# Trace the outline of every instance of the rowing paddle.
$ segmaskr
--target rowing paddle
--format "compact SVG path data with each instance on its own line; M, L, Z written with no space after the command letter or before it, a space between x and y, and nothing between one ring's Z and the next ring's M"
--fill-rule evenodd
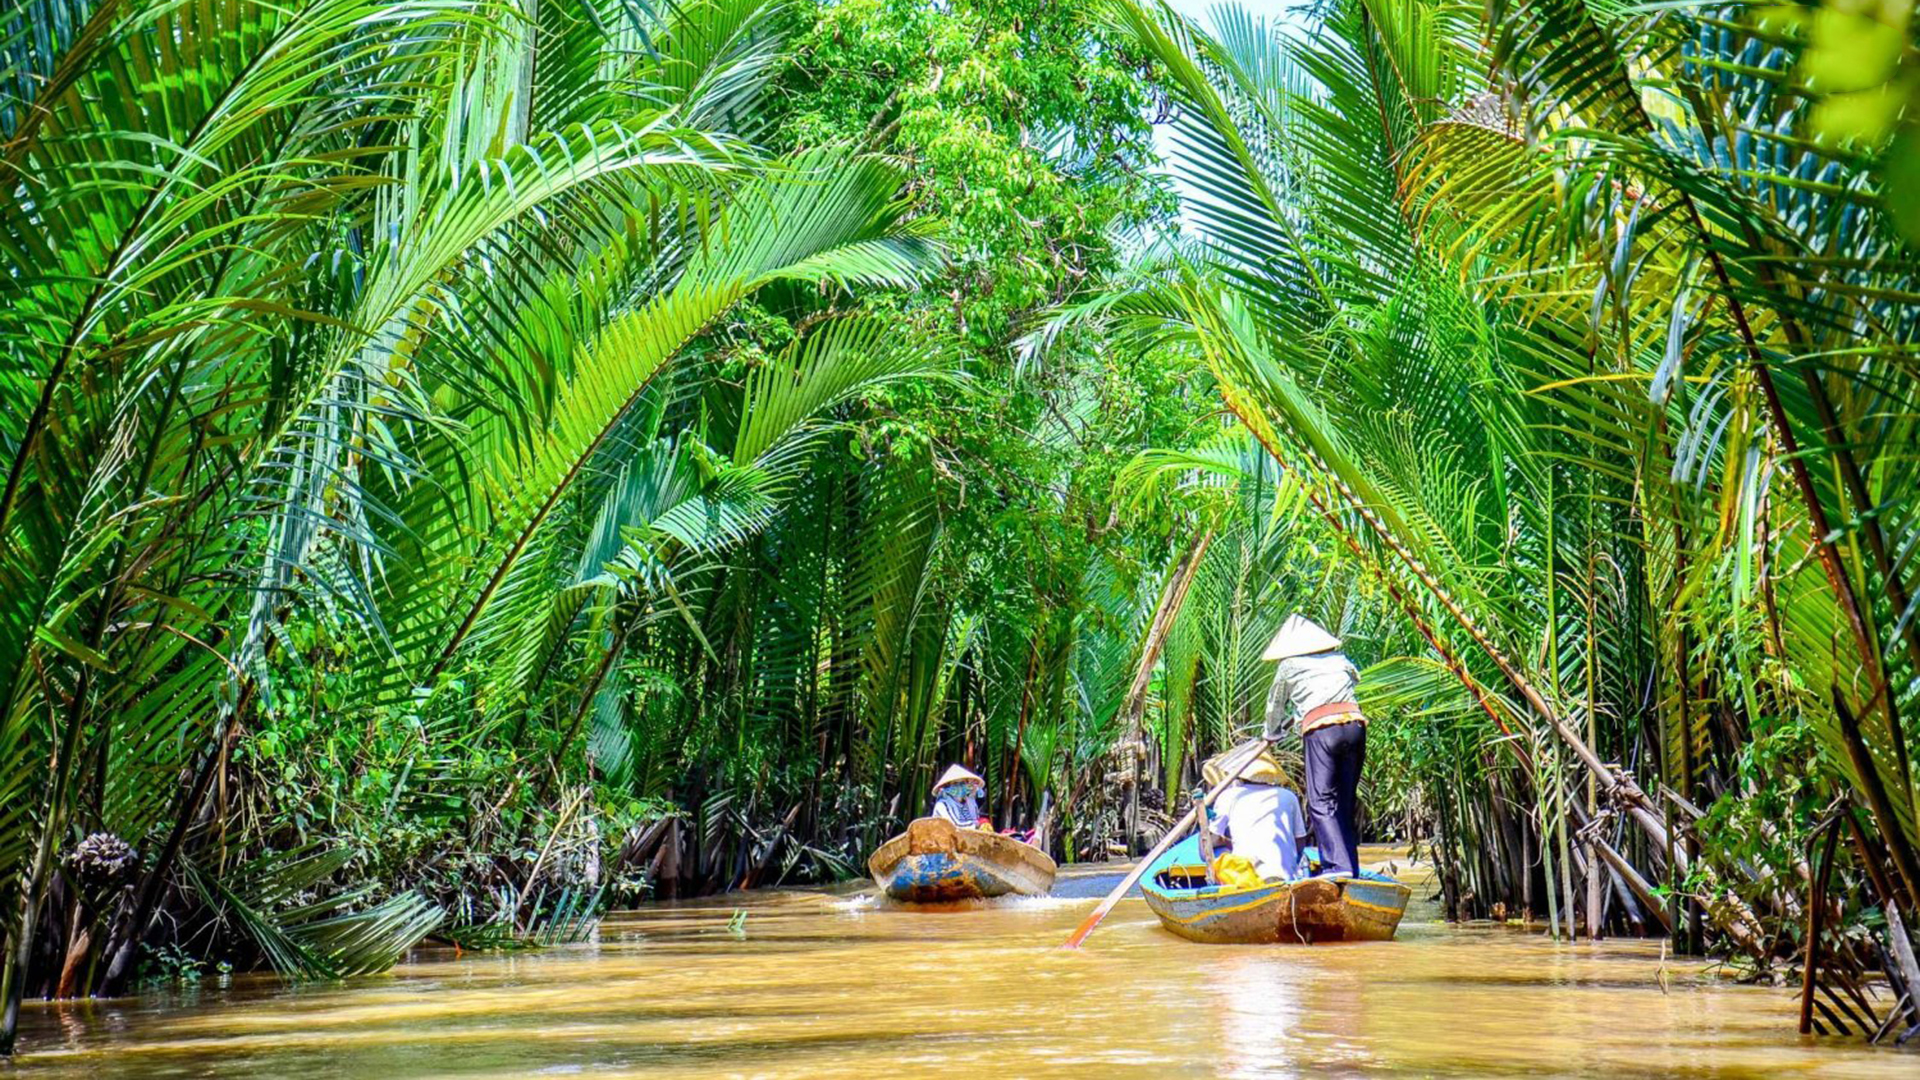
M1246 756L1219 785L1207 793L1204 799L1197 802L1135 866L1115 889L1095 908L1066 941L1065 948L1078 948L1126 893L1136 884L1150 866L1192 826L1205 807L1210 806L1218 796L1257 760L1261 751L1270 745L1269 739L1259 738L1238 748L1235 752L1245 752Z

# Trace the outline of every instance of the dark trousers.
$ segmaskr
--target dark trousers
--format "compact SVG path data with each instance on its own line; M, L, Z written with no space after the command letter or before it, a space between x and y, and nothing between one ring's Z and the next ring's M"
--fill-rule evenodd
M1323 862L1323 872L1355 873L1359 870L1357 812L1357 789L1364 761L1366 724L1351 722L1321 727L1307 733L1303 739L1309 823Z

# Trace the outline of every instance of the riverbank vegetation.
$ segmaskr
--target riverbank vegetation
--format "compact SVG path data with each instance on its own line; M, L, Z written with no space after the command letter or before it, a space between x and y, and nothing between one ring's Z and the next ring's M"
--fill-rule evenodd
M1911 26L1894 8L1327 2L1274 22L1224 7L1201 28L1153 4L540 0L128 3L34 0L6 23L0 139L5 489L0 498L0 880L8 1038L22 996L119 995L145 976L220 962L321 979L381 969L423 938L508 949L585 934L600 910L648 897L845 877L922 805L936 769L962 759L984 774L995 821L1039 825L1063 859L1137 851L1211 754L1255 724L1270 674L1258 651L1292 609L1337 627L1367 671L1369 829L1432 855L1451 918L1533 918L1561 933L1664 933L1759 976L1804 978L1808 1025L1870 1035L1909 1029L1920 844L1912 763L1920 649L1913 585L1915 223L1894 193L1914 161Z

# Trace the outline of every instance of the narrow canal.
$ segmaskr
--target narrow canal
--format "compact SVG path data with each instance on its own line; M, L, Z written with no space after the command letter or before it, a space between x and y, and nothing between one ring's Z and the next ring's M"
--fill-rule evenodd
M1057 1076L1463 1076L1914 1077L1914 1055L1794 1035L1795 998L1787 989L1737 985L1692 962L1663 961L1658 944L1630 940L1564 945L1507 927L1451 927L1437 921L1423 882L1396 942L1312 948L1201 946L1165 934L1138 899L1126 900L1081 952L1057 946L1094 901L1087 899L1022 900L933 913L894 909L857 893L767 890L610 916L594 942L511 956L425 951L384 977L297 989L255 975L113 1003L28 1006L22 1059L0 1075L22 1077L359 1077L388 1080L440 1077L804 1077L973 1076L989 1080Z

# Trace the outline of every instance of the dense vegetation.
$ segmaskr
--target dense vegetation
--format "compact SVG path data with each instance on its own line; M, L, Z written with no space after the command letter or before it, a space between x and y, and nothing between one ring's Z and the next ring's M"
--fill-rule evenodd
M1920 688L1915 606L1914 211L1886 197L1915 166L1913 35L1905 8L1362 0L1318 4L1277 26L1225 7L1207 32L1144 2L468 0L459 3L31 0L0 24L0 342L0 545L0 877L8 1035L22 995L118 994L139 979L226 961L313 979L381 969L425 936L502 949L582 934L599 910L652 894L843 877L922 804L935 769L962 759L985 774L995 820L1043 824L1063 858L1100 857L1139 843L1209 754L1255 723L1270 672L1257 653L1293 609L1338 628L1367 669L1370 829L1431 851L1453 917L1545 916L1556 932L1663 932L1767 974L1797 966L1824 1028L1907 1027L1861 973L1920 988L1908 927L1920 920L1913 715Z

